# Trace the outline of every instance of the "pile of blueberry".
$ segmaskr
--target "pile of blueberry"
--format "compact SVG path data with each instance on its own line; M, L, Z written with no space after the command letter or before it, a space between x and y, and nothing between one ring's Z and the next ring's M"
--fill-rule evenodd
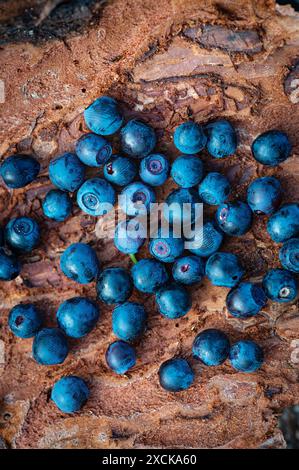
M115 246L123 253L130 255L134 263L131 273L120 267L112 267L102 270L96 252L86 243L74 243L65 250L60 259L60 267L65 276L81 284L96 281L97 295L102 302L115 306L112 315L112 328L117 340L107 348L106 363L116 374L124 374L137 363L134 345L146 329L147 315L143 305L129 300L134 287L143 293L155 295L157 307L161 314L170 319L176 319L187 314L192 304L190 292L186 286L199 283L205 275L213 285L231 288L225 301L230 314L241 319L257 315L269 299L276 302L292 302L297 296L297 275L299 268L299 203L282 204L282 190L279 180L274 177L257 178L248 186L247 201L227 201L231 191L230 184L225 176L217 172L205 174L203 164L197 154L205 148L212 157L219 159L235 154L238 139L232 125L226 120L214 121L203 127L192 121L181 124L174 132L174 145L182 153L171 166L165 155L153 153L156 143L155 131L144 122L134 119L124 124L117 102L112 98L103 96L90 105L84 112L85 123L91 132L83 135L76 144L76 153L65 153L49 163L49 177L55 188L49 191L43 200L43 212L46 217L62 223L72 213L72 200L69 194L76 192L77 204L85 213L96 217L104 215L115 204L117 191L122 186L120 208L130 218L117 224L114 239ZM69 353L67 337L82 338L94 328L99 318L99 305L84 297L73 297L60 304L56 314L58 328L44 328L40 314L33 304L17 304L9 314L9 326L14 334L22 338L33 338L33 358L41 365L61 364ZM191 222L195 220L195 205L200 202L217 207L215 220L206 221L200 234L195 234L189 239L196 242L189 254L184 253L184 239L175 237L173 228L166 234L162 226L151 238L148 246L151 257L137 261L135 255L146 240L136 216L147 216L156 200L155 187L163 185L170 175L178 186L165 200L169 205L175 202L180 209L166 211L163 215L172 228L181 221L183 203L189 203L191 208ZM241 281L245 273L236 254L219 251L224 235L241 236L250 229L254 214L265 214L269 216L267 230L273 241L282 244L279 255L282 269L272 269L265 275L262 285ZM235 370L254 373L263 363L263 351L254 341L243 340L231 345L228 337L221 330L207 329L197 335L193 344L193 356L207 366L220 366L228 357ZM40 241L40 225L30 217L18 217L9 221L1 235L0 262L0 279L5 282L16 278L22 269L17 254L32 251ZM257 137L252 146L253 157L260 163L273 167L287 159L292 151L287 134L276 130L270 130ZM25 187L37 177L40 169L39 163L31 156L17 154L9 157L2 163L0 173L6 185L12 189ZM62 412L78 411L88 398L89 392L87 385L80 377L66 376L57 381L52 390L52 398ZM187 389L194 381L194 373L186 358L176 357L162 363L159 372L160 385L165 389L174 392ZM120 129L120 142L123 155L112 155L112 144L104 137L116 133ZM102 167L103 177L84 178L86 166L98 168Z

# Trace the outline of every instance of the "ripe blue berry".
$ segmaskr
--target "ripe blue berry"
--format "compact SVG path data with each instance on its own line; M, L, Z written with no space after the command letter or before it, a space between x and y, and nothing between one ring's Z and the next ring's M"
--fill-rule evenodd
M180 188L173 191L167 196L163 209L163 216L170 224L186 226L185 225L189 224L189 226L195 222L201 215L200 206L200 200L196 190L192 188L187 189L183 188Z
M61 257L60 261L60 265L61 269L66 276L71 279L81 284L86 284L93 281L98 277L100 266L96 253L92 247L87 244L83 243L74 243L69 246L64 252Z
M118 131L121 126L123 122L123 118L119 110L118 105L116 100L107 96L102 96L94 101L84 112L84 117L87 127L93 132L100 135L109 135L113 134Z
M84 180L85 174L85 167L76 155L72 153L64 153L64 154L50 162L48 170L49 170L49 177L52 183L59 189L63 191L73 192L77 190L82 184Z
M207 136L207 149L210 155L216 158L222 158L226 157L235 153L237 146L237 138L235 130L228 120L219 120L214 122L210 123L205 126L204 130Z
M6 158L1 165L0 170L1 177L2 177L4 182L9 188L14 189L21 188L26 186L36 179L39 173L40 169L40 165L38 161L33 157L29 155L16 154Z
M106 352L106 360L107 364L115 373L120 374L124 374L130 369L135 366L136 362L136 356L135 349L129 344L121 340L118 340L110 344Z
M275 213L271 216L268 222L267 226L267 230L269 234L273 241L278 243L287 241L289 239L295 237L299 234L299 203L291 203L289 204L285 204Z
M62 191L57 189L53 189L48 192L45 197L42 204L43 212L45 216L51 219L55 220L59 222L63 221L67 219L71 213L72 207L72 202L70 197L68 193Z
M192 242L192 246L188 247L189 251L194 254L201 257L208 257L217 251L220 247L222 243L223 239L223 234L214 221L211 221L204 224L201 230L194 234L188 240L189 244Z
M248 204L253 212L257 214L270 214L277 209L280 204L282 196L282 190L280 182L274 177L264 177L255 179L249 186L247 193L247 200Z
M156 234L151 240L149 246L149 250L152 256L153 256L160 261L167 263L171 263L184 252L184 241L180 236L176 236L175 232L173 232L170 228L168 232L166 229L160 228Z
M174 143L178 150L185 154L193 154L197 153L202 150L205 146L207 141L207 137L204 133L203 128L198 124L192 121L188 121L180 125L175 129L174 136Z
M233 287L238 284L244 273L237 256L235 254L223 252L217 252L210 256L206 264L206 274L209 279L213 285L227 287Z
M33 304L28 303L26 304L18 304L12 308L9 314L8 323L11 330L15 335L21 338L29 338L35 336L42 326L42 318L39 312Z
M0 280L3 281L9 281L14 279L19 275L21 270L21 266L19 262L15 256L13 255L8 254L4 248L0 248Z
M60 379L55 383L51 393L51 398L60 410L65 413L73 413L80 410L87 400L89 396L89 390L84 380L76 376L67 376Z
M157 291L156 296L156 302L159 310L162 315L168 318L173 319L179 318L187 314L191 308L192 304L192 300L190 295L186 288L178 283L173 282L163 286Z
M162 363L159 370L159 380L161 387L170 392L177 392L182 391L187 389L191 386L194 381L194 373L190 365L186 359L180 357L176 357Z
M142 259L135 264L132 269L132 275L134 284L137 289L142 292L147 293L156 293L157 289L158 289L167 282L169 278L165 265L154 259Z
M130 275L128 271L122 268L115 267L111 267L106 269L102 271L98 279L97 284L97 293L99 298L104 302L109 305L122 303L128 300L132 293L133 289L133 283Z
M81 338L90 332L95 326L99 318L99 310L95 303L88 299L83 297L75 297L68 299L59 306L56 316L58 325L64 332L68 336L74 338Z
M203 363L208 366L216 366L222 364L227 358L229 354L230 347L230 343L228 338L226 334L220 330L214 329L206 329L198 334L194 340L192 348L193 355L195 359L199 360Z
M134 182L129 185L125 187L121 193L119 200L119 204L121 208L124 213L130 216L137 216L144 215L151 210L150 209L151 204L156 202L156 196L154 190L149 186L141 182Z
M223 231L229 235L234 236L239 236L243 235L250 229L252 222L252 212L248 204L240 201L236 201L231 203L226 203L219 206L216 213L216 220L219 226Z
M38 244L40 240L40 229L38 223L34 219L27 217L20 217L11 219L5 228L5 241L11 248L21 252L29 252L33 250Z
M242 318L243 319L257 315L262 308L266 305L267 298L262 288L257 285L250 282L242 282L236 287L231 290L228 294L226 300L226 305L230 314L238 318Z
M281 269L272 269L264 276L263 283L263 288L268 298L274 301L281 303L289 302L295 300L297 296L297 282L293 274L287 270Z
M128 254L136 254L141 246L144 244L146 237L146 231L143 225L138 220L132 219L131 220L123 221L118 224L115 230L114 243L117 249L123 253Z
M231 190L229 182L225 176L219 173L215 172L210 172L204 179L199 186L199 195L203 202L212 205L217 205L221 204L225 202L229 195Z
M100 178L91 178L84 182L78 191L77 196L77 202L82 211L90 215L95 216L99 216L107 214L111 210L115 203L115 191L111 184L104 179Z
M181 155L173 162L171 170L171 176L174 181L180 186L184 188L190 188L197 185L202 180L204 171L203 164L201 160L198 156L194 155Z
M174 280L185 285L189 285L197 283L201 281L205 273L205 263L200 257L192 255L194 256L187 256L177 259L174 264L172 269L172 273Z
M156 136L153 128L143 122L136 120L130 120L121 131L121 145L124 152L130 156L136 158L142 158L150 154L154 148L156 144Z
M287 135L283 132L276 130L270 130L258 136L254 141L252 145L252 152L255 159L259 162L265 165L272 166L276 166L283 162L289 157L291 153L292 147Z
M45 365L54 365L63 363L67 356L69 350L67 340L64 334L60 329L56 328L43 328L38 332L34 338L33 343L32 350L34 359L40 364Z
M232 345L230 349L229 357L231 364L236 370L247 373L255 372L257 370L261 367L264 358L263 351L259 345L253 341L249 340L241 340Z
M281 262L281 263L284 268L296 273L299 273L299 238L293 238L285 242L280 250L279 254L279 258Z
M112 328L113 332L119 339L130 342L135 340L140 337L145 330L146 326L146 322L147 316L145 311L143 305L135 302L126 302L114 308L112 315Z
M160 186L164 184L168 177L170 168L169 163L165 156L161 154L151 154L141 160L140 167L140 178L146 183L152 186Z
M108 162L104 165L104 175L105 179L111 183L115 184L119 186L125 186L131 183L134 179L137 174L137 169L136 165L134 161L126 157L119 155L113 155Z
M100 136L95 134L89 133L84 135L77 141L76 146L76 153L81 162L88 166L93 167L100 167L107 162L110 157L112 153L112 149L111 145L107 140Z
M4 244L4 232L2 227L0 227L0 246L1 248Z

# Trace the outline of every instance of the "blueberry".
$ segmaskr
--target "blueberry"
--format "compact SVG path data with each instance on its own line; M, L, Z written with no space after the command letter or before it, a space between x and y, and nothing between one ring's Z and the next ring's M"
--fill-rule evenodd
M276 130L270 130L258 136L254 141L252 145L252 152L255 159L259 162L265 165L272 166L276 166L283 162L289 157L291 153L292 147L287 135L283 132Z
M235 130L228 120L219 120L214 122L207 124L204 129L207 136L207 149L210 155L216 158L222 158L226 157L235 153L237 146L237 138Z
M241 340L232 345L230 349L229 357L231 364L236 370L247 373L255 372L257 370L261 367L264 358L263 351L259 345L253 341L249 340Z
M3 247L4 245L4 231L2 227L0 227L0 247Z
M226 305L230 314L238 318L245 319L257 315L262 308L266 305L267 298L262 288L257 285L250 282L241 282L238 286L233 288L228 294L226 300Z
M125 186L131 183L134 179L137 174L137 169L136 165L134 161L126 157L119 155L113 155L108 162L104 165L104 177L111 183L115 184L119 186Z
M198 334L194 340L192 348L193 355L195 359L199 360L203 363L208 366L216 366L222 364L227 358L229 354L230 347L230 343L228 338L226 334L220 330L216 329L206 329Z
M295 237L299 234L299 203L291 203L289 204L285 204L275 213L271 216L268 222L267 226L267 230L269 234L273 241L278 243L287 241L289 239Z
M59 189L63 191L73 192L79 189L82 184L84 180L85 174L85 167L76 155L72 153L64 153L64 154L55 159L50 162L49 167L49 177L52 183Z
M159 380L161 387L168 391L173 392L177 392L182 391L187 389L191 386L194 381L194 373L190 365L186 359L180 357L176 357L166 361L161 364L159 371Z
M134 284L137 289L142 292L147 293L156 293L157 289L158 289L167 282L169 278L165 265L154 259L142 259L133 266L132 271L132 275Z
M199 218L201 214L200 207L200 200L198 195L195 189L191 188L191 189L180 188L173 191L167 196L163 209L163 215L165 219L171 224L187 226L187 224L191 225Z
M150 154L154 148L156 144L156 136L153 128L146 124L140 121L136 120L130 120L121 131L121 145L124 152L130 156L136 158L142 158Z
M231 190L229 182L225 176L219 173L215 172L210 172L204 179L199 186L199 195L203 202L212 205L219 205L225 202L229 195Z
M172 273L174 280L178 282L183 284L190 285L201 281L205 273L205 265L203 260L200 257L192 255L194 256L185 256L176 260L174 264L172 269Z
M213 285L227 287L233 287L238 284L244 273L237 256L235 254L223 252L217 252L210 256L206 264L206 274L209 279Z
M264 276L263 281L263 288L268 298L274 301L281 303L289 302L295 300L297 296L297 282L293 274L287 270L281 269L272 269Z
M61 378L55 383L51 393L51 398L60 410L65 413L73 413L80 410L84 404L85 404L89 397L90 392L84 380L76 376L67 376Z
M57 189L53 189L48 192L45 197L42 204L43 212L45 216L49 218L59 222L63 221L67 219L71 213L72 207L72 202L70 197L68 193L62 191Z
M136 356L135 349L129 344L121 340L118 340L110 344L106 352L106 360L107 364L115 373L120 374L124 374L130 369L135 366L136 362Z
M204 257L208 257L217 251L220 247L222 243L223 239L223 234L214 221L211 221L204 224L201 230L195 233L188 241L192 246L188 247L188 250L192 253L198 256Z
M97 293L99 298L104 302L109 305L122 303L128 300L132 293L133 289L133 283L130 275L128 271L122 268L116 267L112 267L106 269L102 271L98 279L97 284Z
M203 149L206 145L207 139L202 127L198 124L192 121L188 121L180 125L175 129L174 136L174 143L178 150L185 154L193 154L197 153Z
M121 208L124 213L130 216L137 216L144 215L150 211L151 204L156 202L156 196L154 190L149 186L141 182L133 182L124 188L120 196L119 200L119 204Z
M236 201L231 203L226 203L219 206L216 213L216 220L220 228L227 234L233 236L239 236L243 235L250 229L252 222L252 212L248 204L240 201Z
M281 263L284 268L296 273L299 273L299 238L293 238L285 242L280 250L279 254L279 258L281 262Z
M43 328L38 332L34 338L32 347L33 357L39 364L46 365L54 365L63 363L67 356L69 350L66 338L64 334L60 329L56 328Z
M264 177L255 179L249 186L247 193L247 200L248 204L253 212L257 214L270 214L277 209L280 204L282 196L282 190L280 182L274 177Z
M14 279L19 275L21 270L21 266L19 262L15 256L13 255L8 254L4 248L0 248L0 281L9 281Z
M174 181L180 186L184 188L190 188L196 186L202 180L204 171L202 162L200 158L195 155L181 155L173 162L171 170L171 176Z
M168 232L166 229L160 228L153 238L151 240L149 246L149 250L152 256L153 256L160 261L167 263L171 263L184 252L184 242L182 238L177 236L170 228Z
M147 316L145 311L143 305L135 302L126 302L114 308L112 315L112 328L113 332L119 339L130 342L138 339L145 330L146 326L146 322Z
M84 117L87 127L93 132L100 135L109 135L113 134L119 130L123 122L123 118L119 110L118 106L117 101L110 97L106 96L102 96L94 101L84 112Z
M34 219L27 217L16 217L18 218L11 219L5 228L5 241L11 248L21 252L29 252L33 250L38 244L40 240L40 229L38 223Z
M7 187L14 189L21 188L26 186L36 179L39 173L40 169L40 165L38 161L33 157L29 155L16 154L6 158L1 165L0 169L0 173Z
M100 136L95 134L89 133L84 135L77 141L76 146L76 153L81 162L88 166L93 167L100 167L107 162L110 157L112 153L112 149L111 145L107 140Z
M121 252L127 254L136 254L141 246L144 244L146 237L146 231L144 227L139 220L132 219L131 220L123 221L118 224L115 230L114 243L117 249Z
M151 154L141 160L140 167L140 178L146 183L152 186L160 186L164 184L168 177L170 168L169 163L165 156L161 154Z
M56 316L58 325L67 336L74 338L81 338L90 332L95 326L99 318L99 310L95 303L88 299L83 297L74 297L69 299L68 299L59 306Z
M64 252L61 257L60 261L60 265L61 269L66 276L71 279L81 284L86 284L93 281L98 277L100 266L96 253L92 247L87 244L83 243L74 243L69 246Z
M77 202L82 211L90 215L95 216L99 216L107 214L111 210L115 203L115 191L111 184L104 179L100 178L92 178L84 182L78 191L77 196Z
M156 302L159 310L162 315L168 318L173 319L179 318L186 315L190 310L192 305L192 301L191 297L189 293L185 287L175 282L164 285L157 291L156 296Z
M42 318L39 312L33 304L28 303L24 304L18 304L12 308L9 314L8 323L11 330L15 335L21 338L29 338L35 336L42 326Z

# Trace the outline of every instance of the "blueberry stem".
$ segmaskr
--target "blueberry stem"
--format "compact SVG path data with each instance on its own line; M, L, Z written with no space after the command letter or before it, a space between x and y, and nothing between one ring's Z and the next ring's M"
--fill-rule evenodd
M134 264L138 264L136 263L138 262L135 255L133 254L131 254L129 255L131 259Z

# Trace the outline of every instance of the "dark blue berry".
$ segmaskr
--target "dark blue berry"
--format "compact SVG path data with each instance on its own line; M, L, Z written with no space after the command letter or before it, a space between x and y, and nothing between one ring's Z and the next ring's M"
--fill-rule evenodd
M107 140L100 136L92 133L89 133L84 135L77 141L76 146L76 153L81 162L88 166L93 167L99 167L106 163L110 157L112 153L112 149L111 145Z
M286 270L282 269L272 269L264 276L263 283L263 288L268 298L274 301L281 303L289 302L295 300L297 296L297 282L295 276L290 272Z
M252 145L252 152L255 159L259 162L265 165L272 166L276 166L283 162L291 155L292 147L287 135L283 132L276 130L270 130L258 136L254 141Z
M100 135L109 135L113 134L118 131L121 126L123 122L123 118L119 110L118 105L116 100L107 96L102 96L94 101L84 112L84 117L87 127L93 132Z
M57 189L53 189L48 192L45 197L42 204L43 212L45 216L51 219L55 220L59 222L63 221L67 219L71 213L72 207L72 202L70 197L68 193L62 191Z
M11 330L15 335L21 338L29 338L35 336L42 326L42 318L39 312L33 304L28 303L24 304L18 304L12 308L9 314L8 323Z
M130 219L132 220L123 221L118 224L115 230L114 243L117 249L123 253L128 254L136 254L141 246L144 244L146 237L146 231L144 227L140 221L134 219Z
M223 234L214 221L211 221L204 224L201 230L198 231L189 238L188 239L187 249L192 253L198 256L203 257L208 257L217 251L220 247L222 243L223 239Z
M240 201L230 203L226 203L219 206L216 213L216 220L220 228L227 234L233 236L239 236L243 235L250 229L252 222L252 212L248 204Z
M187 256L177 259L174 264L172 269L172 273L174 280L178 282L186 285L190 285L201 281L205 273L205 262L199 257L194 255L192 256Z
M279 258L281 262L281 263L284 268L296 273L299 273L299 238L293 238L285 242L280 250L279 254Z
M26 186L36 179L39 173L40 169L40 165L38 161L33 157L29 155L16 154L6 158L1 165L0 170L1 177L3 178L4 182L9 188L14 189L21 188Z
M38 332L34 338L33 343L32 349L34 358L39 364L46 365L54 365L63 363L67 356L69 350L67 340L64 334L60 329L56 328L43 328Z
M135 302L126 302L114 308L112 315L112 328L113 332L119 339L130 342L135 340L140 337L143 332L145 331L146 325L147 316L145 311L143 305Z
M260 368L263 362L264 358L263 351L259 345L253 341L249 340L241 340L232 345L230 349L229 358L232 366L237 370L242 372L249 373L254 372Z
M295 237L299 234L299 204L297 203L284 204L276 213L271 216L268 222L267 226L267 230L269 234L273 241L278 243L287 241L289 239Z
M206 274L209 279L213 285L227 287L233 287L238 284L244 273L237 256L235 254L223 252L217 252L210 256L206 264Z
M206 329L198 334L194 340L192 348L193 355L195 359L199 360L203 363L208 366L216 366L222 364L227 358L229 354L230 347L230 343L228 338L226 334L220 330L214 329Z
M124 213L130 216L137 216L144 215L151 210L151 204L156 202L156 196L154 190L149 186L141 182L133 182L124 188L120 196L119 200L119 204L121 208Z
M136 362L136 356L135 349L129 343L119 340L110 344L106 352L106 360L107 364L115 373L120 374L124 374L130 369L135 366Z
M61 269L66 276L71 279L81 284L86 284L93 281L98 277L100 266L96 253L92 247L87 244L83 243L74 243L69 246L64 252L61 257L60 261L60 265Z
M90 393L88 388L84 380L76 376L67 376L61 378L55 383L51 393L51 398L55 404L62 412L67 413L73 413L80 410L85 403L88 399Z
M111 210L115 203L115 191L111 184L104 179L100 178L92 178L84 182L80 188L77 194L77 202L82 211L90 215L95 216L99 216L107 214Z
M2 227L0 227L0 247L3 247L4 243L4 231Z
M237 146L237 138L235 130L228 120L219 120L214 122L210 123L205 126L204 130L207 136L207 149L210 154L211 155L216 158L222 158L226 157L235 153Z
M168 177L170 168L169 163L165 156L161 154L151 154L146 157L141 161L140 166L140 178L146 183L152 186L160 186L164 184Z
M215 172L210 172L204 179L199 186L199 195L203 202L212 205L217 205L221 204L225 202L229 195L231 190L229 182L225 176L219 173Z
M59 189L63 191L73 192L79 189L82 184L84 180L85 174L85 167L76 155L72 153L65 153L54 160L51 161L49 165L49 177L52 183Z
M38 244L40 240L40 229L38 223L34 219L27 217L16 217L18 218L11 219L5 228L5 241L11 248L21 252L29 252L33 250Z
M191 296L184 286L174 282L164 285L157 291L156 296L156 302L159 310L162 315L168 318L173 319L179 318L186 315L190 310L192 305L192 301Z
M21 266L19 262L15 256L7 253L5 249L4 248L0 248L0 280L3 281L9 281L14 279L19 275L21 270Z
M99 310L95 303L88 299L83 297L75 297L68 299L59 306L56 316L58 325L64 332L68 336L75 338L81 338L90 332L95 326L99 318Z
M247 200L248 204L253 212L257 214L270 214L277 209L280 204L282 196L282 190L280 182L274 177L264 177L255 179L249 186L247 193Z
M184 188L190 188L195 186L200 183L203 177L204 170L202 161L198 156L194 155L182 155L177 158L172 165L171 172L171 176L174 181L180 186Z
M113 155L108 162L104 165L104 177L111 183L115 184L119 186L125 186L131 183L134 179L137 174L137 167L134 161L129 158L119 155Z
M165 265L154 259L142 259L135 264L132 269L132 275L134 284L137 289L142 292L147 293L156 293L157 289L158 289L167 282L169 278Z
M265 293L262 288L257 285L250 282L241 282L238 286L233 288L228 294L226 300L226 305L230 314L238 318L242 318L243 319L257 315L260 311L266 304L267 300Z
M156 144L156 136L153 128L143 122L136 120L130 120L121 131L121 142L122 150L127 154L132 157L137 158L142 158L150 154L154 148Z
M184 243L183 239L170 229L167 231L166 229L160 228L156 234L151 240L149 246L149 250L152 256L153 256L160 261L167 263L171 263L184 252Z
M117 304L122 303L128 300L132 293L133 289L133 283L130 275L128 271L122 268L116 267L112 267L106 269L102 271L98 279L97 284L97 293L99 298L108 305L113 304Z
M193 154L197 153L202 150L205 146L207 141L207 137L204 133L203 128L198 124L192 121L188 121L180 125L175 129L174 136L174 143L179 151L185 154Z
M196 190L192 188L187 189L183 188L180 188L173 191L167 196L163 209L163 215L166 220L172 225L181 225L185 226L193 224L201 215L201 211L200 200Z
M190 365L186 359L178 357L176 357L162 363L159 370L159 380L161 387L168 391L173 392L177 392L182 391L187 389L191 386L194 381L194 373Z

